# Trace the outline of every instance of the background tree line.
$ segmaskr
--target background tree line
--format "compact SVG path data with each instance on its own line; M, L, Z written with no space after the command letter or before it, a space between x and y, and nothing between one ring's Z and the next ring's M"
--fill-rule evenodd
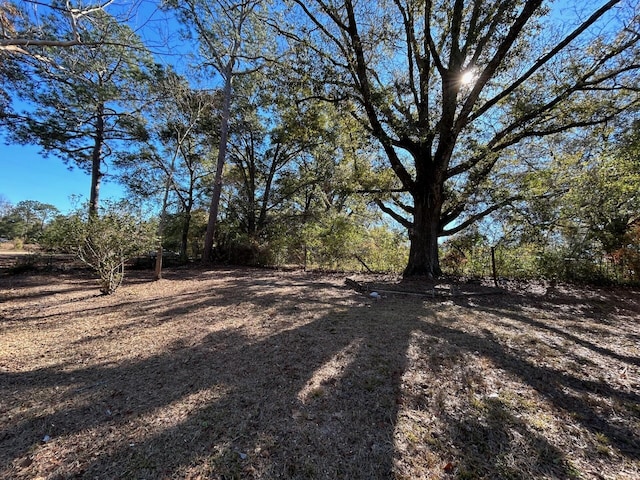
M164 249L177 252L181 258L267 265L308 265L332 268L404 271L404 275L485 274L486 248L498 247L502 273L511 275L638 280L640 167L638 156L638 6L632 1L568 2L562 12L541 0L463 1L401 0L361 3L340 1L306 2L190 0L163 4L162 15L181 30L182 41L190 47L190 68L159 63L157 37L140 38L128 10L110 4L50 3L45 16L42 2L2 2L0 52L3 84L0 123L10 142L38 144L44 153L91 172L87 220L100 215L99 182L108 175L126 185L131 198L150 202L157 217L155 234ZM0 237L32 239L24 231L6 230ZM45 220L34 240L47 229Z

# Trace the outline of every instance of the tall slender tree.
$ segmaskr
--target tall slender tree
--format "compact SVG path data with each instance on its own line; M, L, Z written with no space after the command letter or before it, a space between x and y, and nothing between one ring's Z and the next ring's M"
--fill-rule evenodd
M183 218L180 253L182 258L186 259L191 216L195 204L206 190L204 184L210 176L210 165L215 154L219 124L218 117L220 98L219 92L193 90L184 78L168 70L154 81L157 99L148 109L147 131L149 136L144 142L136 144L134 148L119 155L116 163L122 174L123 182L137 198L162 198L161 217L165 217L172 205ZM164 223L160 221L161 229Z
M222 103L218 152L211 201L209 209L209 220L204 244L203 261L208 262L212 260L213 247L223 181L223 173L226 160L232 102L234 97L233 84L235 78L260 69L265 62L265 33L259 17L264 7L264 0L170 0L168 4L176 10L185 27L186 34L197 40L200 46L201 64L205 69L211 68L221 77Z
M4 119L12 140L24 143L34 143L40 146L45 154L54 154L67 163L81 167L91 173L89 213L94 216L98 211L100 185L105 173L107 159L118 147L118 143L145 135L140 107L141 85L148 80L150 72L157 68L139 38L128 26L116 22L107 14L99 9L91 14L91 21L77 26L82 29L82 37L95 46L71 46L67 48L43 47L42 59L34 57L20 81L13 85L12 95L29 105L20 112L8 114ZM43 28L56 38L72 38L76 33L54 16Z
M570 3L563 15L551 10L552 4L541 0L383 0L362 3L351 0L293 0L296 23L284 33L289 41L295 43L300 56L318 76L317 96L354 105L351 112L378 141L409 202L399 201L392 207L379 202L383 208L408 229L411 245L405 276L439 276L438 237L456 233L519 197L519 191L495 199L486 194L486 181L499 167L504 154L522 146L525 141L607 121L637 101L637 96L626 95L635 89L638 66L638 16L633 4L618 0ZM571 22L570 8L579 10Z
M229 186L233 189L232 198L243 232L255 241L263 234L269 222L269 214L288 201L285 191L277 188L282 173L298 172L300 157L311 156L319 149L320 143L329 139L322 123L324 115L317 104L301 109L289 100L290 89L280 86L285 74L281 75L282 69L274 67L239 78L236 85L237 91L243 94L236 100L229 142Z

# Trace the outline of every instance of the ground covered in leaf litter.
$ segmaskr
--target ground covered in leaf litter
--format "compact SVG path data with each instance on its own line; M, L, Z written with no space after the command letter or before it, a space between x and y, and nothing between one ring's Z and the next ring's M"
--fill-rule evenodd
M150 272L136 272L114 296L99 296L94 278L81 274L0 276L0 479L128 478L133 479L442 479L551 478L640 479L640 291L538 285L507 289L502 295L489 288L462 285L431 287L421 282L403 283L391 277L351 276L355 283L345 286L345 276L247 269L169 270L160 282L149 282ZM368 296L372 288L382 291L377 301Z

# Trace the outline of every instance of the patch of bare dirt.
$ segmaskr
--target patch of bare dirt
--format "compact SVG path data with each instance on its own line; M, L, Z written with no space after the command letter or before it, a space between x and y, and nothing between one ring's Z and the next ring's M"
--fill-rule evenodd
M353 277L363 291L345 285L345 276L244 269L221 268L206 270L169 269L162 281L150 282L151 272L134 272L114 296L100 296L94 278L75 274L0 276L0 479L118 478L147 479L179 478L196 479L336 479L563 478L640 479L640 293L636 290L591 289L539 284L493 291L490 286L403 284L390 277ZM388 291L377 300L369 296L371 288Z

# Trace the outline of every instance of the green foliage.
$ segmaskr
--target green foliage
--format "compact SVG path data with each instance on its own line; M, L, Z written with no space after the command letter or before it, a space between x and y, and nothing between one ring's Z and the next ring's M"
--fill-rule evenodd
M499 278L518 279L522 280L541 279L596 284L615 284L636 283L640 280L640 229L634 230L635 238L635 247L619 250L615 255L609 255L598 249L590 249L590 244L575 244L553 245L531 242L506 242L498 244L495 248L496 271ZM443 269L445 274L475 278L488 278L492 276L491 247L484 238L473 244L463 242L461 247L455 237L442 245Z
M585 240L592 240L597 242L608 255L628 246L630 241L629 234L633 226L640 218L640 158L634 151L639 143L636 132L636 138L629 135L611 148L607 148L593 161L588 163L583 167L574 181L572 187L564 197L565 217L574 219L576 226L584 232Z
M67 215L58 215L51 221L40 240L40 245L45 251L71 254L75 254L81 241L85 226L84 216L77 212Z
M224 188L215 248L221 260L265 265L303 264L325 268L397 271L407 259L408 237L384 225L373 204L405 227L428 235L411 235L411 242L427 244L425 237L454 234L491 214L501 233L484 238L476 229L443 244L442 267L454 275L490 275L490 246L494 245L499 275L520 277L595 278L611 266L629 276L637 273L640 174L637 126L612 126L611 117L637 103L635 71L636 35L629 29L618 29L630 11L622 7L608 29L587 28L565 48L553 49L560 36L539 34L555 21L544 7L528 9L532 2L432 2L382 2L375 10L355 1L294 1L272 7L261 0L238 2L193 0L165 2L183 23L186 38L201 43L197 58L203 78L216 70L229 90L195 90L189 80L156 65L133 30L99 9L83 15L78 26L82 39L93 44L62 49L33 46L28 62L9 60L0 66L0 80L7 80L0 99L0 113L16 141L33 143L73 164L94 172L94 193L113 152L129 189L140 198L162 198L163 248L181 251L183 258L197 256L203 248L202 206L213 189ZM78 215L54 218L32 205L0 216L0 237L40 240L45 247L80 253L93 264L113 263L103 251L119 251L115 245L100 244L100 227L108 238L115 238L118 225L106 212L86 222ZM51 39L74 40L67 18L41 17L41 32ZM294 5L291 25L263 17ZM408 272L438 274L438 257ZM212 181L215 155L225 162L224 181ZM290 29L286 41L272 41L271 24ZM12 112L8 92L25 104L25 112ZM456 81L465 70L477 73L474 85ZM221 119L229 120L229 138L216 150L222 136ZM10 25L23 18L3 4ZM578 130L607 121L600 131ZM291 63L266 61L281 54ZM416 263L434 254L413 255ZM290 57L275 51L289 46ZM522 14L522 29L513 22Z
M69 19L57 15L41 16L38 30L46 37L73 44L65 48L33 45L21 64L23 76L5 86L14 101L14 110L6 123L8 141L17 143L38 145L44 155L55 155L71 166L77 166L91 174L91 183L89 209L95 215L99 202L99 186L109 156L123 147L123 143L147 136L139 106L149 100L149 79L156 68L149 53L131 28L100 9L94 9L78 17L83 20L71 22L76 26L70 30ZM80 38L92 46L74 44Z
M87 223L84 233L84 240L78 248L78 257L97 272L100 278L100 290L105 294L113 294L121 283L124 277L125 262L138 254L151 250L156 242L155 233L156 229L154 225L144 222L140 222L139 218L127 212L110 211L98 217L93 218Z
M640 39L627 25L636 24L635 9L610 2L598 10L593 4L576 5L575 18L557 15L559 4L528 1L419 2L407 0L377 3L375 8L368 8L368 3L349 0L292 0L290 41L298 40L295 58L307 68L299 68L301 82L308 82L314 94L340 104L379 141L380 150L398 183L393 193L376 199L379 208L412 232L410 255L405 275L439 275L437 248L438 237L453 235L514 202L521 201L527 190L522 174L539 166L530 151L545 137L607 122L637 102L637 46ZM462 80L470 72L474 78L469 83Z
M442 253L442 267L445 274L460 276L465 275L474 277L487 275L487 257L479 252L488 250L486 240L478 231L476 227L466 232L452 237L442 244L440 249Z
M405 233L396 229L391 229L388 225L373 226L364 232L364 237L356 249L359 253L359 257L366 265L371 270L377 272L386 272L401 273L407 263L409 247L407 238Z
M87 220L79 213L57 217L47 233L46 240L46 248L75 253L80 260L98 273L101 293L113 294L124 280L126 262L139 254L153 250L157 243L156 232L157 226L152 222L142 220L140 212L136 212L131 206L123 202L117 203L108 203L102 208L99 216L92 216Z
M386 229L371 227L380 221L379 214L367 206L373 199L362 191L379 188L390 181L387 170L376 171L368 160L376 158L365 130L353 118L341 115L335 106L314 99L292 105L290 98L292 91L301 96L309 94L302 85L282 85L281 78L287 78L287 72L267 70L237 79L234 90L241 93L233 110L229 151L229 167L225 173L226 190L216 240L218 257L227 261L267 265L305 265L309 267L352 270L365 268L355 257L359 256L378 270L397 269L396 261L384 262L383 258L398 259L394 253L381 254L376 242L387 243Z
M122 181L136 198L160 200L160 229L164 247L179 253L182 261L199 256L203 248L193 236L202 234L201 224L191 225L192 219L202 213L194 210L204 203L204 198L208 191L206 187L212 183L212 159L217 152L211 148L218 141L219 129L220 97L219 92L199 91L192 89L185 78L178 75L170 69L159 69L156 73L156 82L151 89L156 93L154 102L150 102L147 126L148 136L141 142L137 142L125 153L119 154L116 163L121 172Z
M307 223L302 230L302 237L309 256L309 262L326 268L336 269L340 265L351 263L362 239L362 231L345 213L337 213L333 215L328 215L319 222Z
M40 145L45 153L53 153L64 160L90 171L97 134L110 146L101 153L105 155L113 149L116 141L144 135L139 116L126 110L134 109L148 71L154 68L150 58L139 38L125 25L121 24L104 12L97 11L92 14L91 22L84 22L82 34L86 42L97 42L101 45L89 49L80 45L64 49L47 48L42 50L42 58L47 60L24 65L28 72L28 83L12 85L14 95L25 103L28 108L9 126L12 140ZM41 27L51 36L63 39L72 36L72 32L58 30L65 27L49 17Z
M206 231L207 221L207 212L202 209L198 209L190 212L189 224L187 230L185 223L187 220L185 212L166 215L163 231L162 239L163 247L168 250L176 252L180 252L183 260L199 258L202 252L204 235ZM182 249L183 245L186 247L183 253Z
M22 250L24 247L24 241L20 238L14 238L13 242L15 251L16 250Z
M132 144L127 151L119 152L114 163L119 168L121 180L133 196L146 199L155 197L160 198L168 185L170 193L168 200L169 204L177 204L180 211L186 211L193 206L196 194L204 192L203 185L211 181L205 177L211 173L212 147L216 142L219 130L219 108L220 100L218 92L198 91L191 88L186 79L178 75L170 69L157 69L153 83L149 87L153 93L153 100L145 107L148 114L146 125L147 135Z
M635 114L631 111L627 117L620 117L613 126L551 137L546 146L533 144L529 150L519 154L536 168L520 169L512 163L510 177L505 185L519 188L523 198L482 226L487 238L477 232L469 236L456 236L444 244L443 264L449 273L485 276L491 275L490 245L496 246L497 275L520 278L541 277L551 279L587 282L634 282L638 280L637 260L640 243L637 231L640 220L640 176L638 124L633 121Z
M392 230L386 225L371 226L361 223L362 219L342 213L336 213L332 215L327 215L316 221L311 221L304 225L298 238L297 249L302 249L303 255L303 263L309 268L317 268L347 271L399 272L403 269L407 259L408 251L407 239L403 233Z
M4 215L0 216L0 237L10 239L19 240L23 243L33 243L38 242L41 238L53 216L57 214L58 210L55 206L31 200L19 202L15 207L7 207Z
M219 224L216 253L219 260L236 264L285 267L292 266L300 266L310 269L324 269L346 271L365 271L370 270L380 272L400 272L406 263L408 251L408 244L405 233L391 229L387 224L371 224L373 216L364 216L329 210L315 212L306 217L302 215L293 215L282 212L274 215L268 227L259 238L250 236L240 227L233 217L225 217Z

